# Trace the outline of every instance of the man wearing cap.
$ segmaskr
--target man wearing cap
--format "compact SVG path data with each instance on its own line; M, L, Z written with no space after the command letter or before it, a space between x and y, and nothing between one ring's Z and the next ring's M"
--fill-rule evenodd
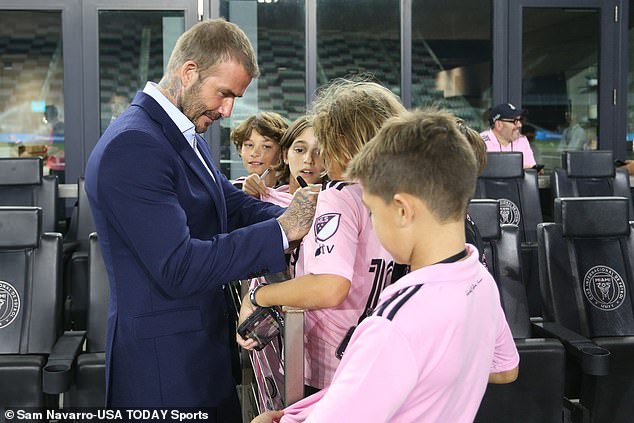
M489 119L490 129L480 134L485 142L488 151L493 152L510 152L514 151L523 153L523 168L533 168L536 164L533 153L527 138L521 134L522 123L521 119L522 115L522 110L518 109L511 103L504 103L494 106L489 113Z

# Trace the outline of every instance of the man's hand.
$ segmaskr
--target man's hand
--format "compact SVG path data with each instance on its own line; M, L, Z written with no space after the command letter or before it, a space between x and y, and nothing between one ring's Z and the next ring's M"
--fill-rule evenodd
M314 216L318 194L321 188L320 184L314 184L297 190L294 195L292 202L284 213L277 218L286 235L289 242L300 240L307 234L311 227Z
M262 198L267 196L268 192L265 183L257 174L253 173L246 177L243 183L242 190L247 194L253 197L258 198Z

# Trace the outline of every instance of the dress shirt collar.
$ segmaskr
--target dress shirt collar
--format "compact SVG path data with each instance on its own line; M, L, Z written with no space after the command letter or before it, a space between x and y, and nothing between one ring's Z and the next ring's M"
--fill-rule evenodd
M158 102L160 106L164 109L168 116L172 119L184 136L192 148L196 148L195 128L194 124L170 101L168 100L158 88L156 83L148 81L143 90L144 93L149 95Z

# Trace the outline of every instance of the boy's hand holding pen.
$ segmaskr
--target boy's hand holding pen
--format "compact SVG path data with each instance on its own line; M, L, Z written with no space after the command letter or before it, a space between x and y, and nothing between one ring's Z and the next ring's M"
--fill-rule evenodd
M247 194L256 198L262 198L268 195L267 187L265 183L265 177L269 174L271 169L267 168L261 175L253 174L249 175L245 180L243 184L242 190Z

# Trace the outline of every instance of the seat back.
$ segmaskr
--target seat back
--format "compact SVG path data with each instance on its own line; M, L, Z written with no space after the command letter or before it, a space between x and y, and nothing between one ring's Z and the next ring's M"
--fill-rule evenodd
M632 207L628 170L615 168L613 155L612 151L601 150L599 151L570 151L562 153L562 168L555 169L551 175L551 187L554 198L563 197L621 196L630 199L629 209L630 218L634 220L634 215Z
M64 407L104 407L106 400L105 364L106 336L109 295L109 286L107 272L101 254L96 232L89 235L89 250L88 304L86 341L86 351L78 356L75 375L75 382L69 391L64 395Z
M87 351L92 352L104 352L106 348L106 333L108 310L110 291L107 272L102 256L96 232L89 235L89 278L87 334Z
M633 283L634 250L633 223L628 221L629 199L622 197L567 197L555 199L555 222L538 225L538 249L545 317L592 339L595 344L610 351L610 361L607 375L598 377L584 375L580 377L577 369L572 378L576 383L570 385L579 389L579 403L588 410L591 423L628 423L634 421L634 405L631 400L634 395L634 365L631 358L634 354L634 307L632 295Z
M42 209L35 207L2 207L0 209L0 354L48 354L62 329L61 314L62 309L61 282L61 235L56 233L42 233Z
M536 227L543 219L540 202L537 171L533 169L523 169L523 157L521 152L487 152L487 165L477 183L474 198L487 198L500 200L500 224L514 224L518 226L521 245L521 259L528 296L530 316L541 316L541 303L537 270L536 237Z
M85 190L85 179L81 176L77 182L78 192L76 205L75 206L71 217L69 229L65 237L65 241L77 242L78 244L76 251L88 251L89 237L96 230L92 216L87 196Z
M83 177L78 179L78 195L71 219L69 230L64 240L68 250L65 259L65 320L67 329L82 330L86 329L88 301L89 270L88 265L89 235L96 231L85 190L85 181Z
M42 176L42 158L0 158L0 206L36 206L42 208L42 230L47 233L56 231L58 219L58 181L56 176Z
M499 200L483 199L471 200L469 207L469 213L478 228L484 245L488 268L497 283L503 308L514 339L529 338L531 334L526 287L523 280L520 252L519 230L517 226L508 224L501 225L499 215L500 204Z
M53 407L58 401L57 395L45 395L43 387L43 369L62 329L61 314L61 260L62 250L61 233L42 233L42 210L38 207L14 207L0 206L0 407Z
M634 307L632 294L633 282L632 269L634 265L634 239L632 235L632 224L629 220L629 199L622 197L567 197L555 199L554 217L556 223L546 223L539 226L539 261L546 318L557 322L587 337L614 336L634 336Z
M542 216L537 177L537 172L533 169L523 169L523 155L519 152L487 152L487 165L483 172L478 179L474 198L484 199L486 198L500 200L500 223L505 224L514 224L518 226L520 231L520 241L525 242L536 242L536 225L542 222Z
M564 349L560 342L554 339L535 338L532 333L529 315L526 288L523 282L520 255L519 231L517 226L508 224L500 225L499 212L499 202L495 200L472 200L469 207L469 213L477 226L485 246L488 267L493 274L498 286L502 306L517 347L520 357L519 377L514 383L505 385L489 384L474 421L478 423L512 422L541 423L547 422L561 423L564 382Z

